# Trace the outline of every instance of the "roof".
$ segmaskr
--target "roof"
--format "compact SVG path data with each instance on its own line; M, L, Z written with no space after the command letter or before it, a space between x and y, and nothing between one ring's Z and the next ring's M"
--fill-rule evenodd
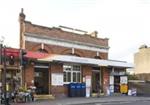
M60 55L54 54L50 54L50 55L44 58L38 59L40 61L56 62L62 62L71 63L86 64L101 66L110 66L117 67L132 68L133 66L133 64L125 62L119 61L106 60L100 59L87 58L83 57L79 57L67 55Z

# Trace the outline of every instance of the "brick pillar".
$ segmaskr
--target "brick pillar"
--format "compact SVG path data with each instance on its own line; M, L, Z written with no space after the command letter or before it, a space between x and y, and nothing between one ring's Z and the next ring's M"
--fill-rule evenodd
M63 96L67 94L66 89L68 87L62 86L52 86L52 83L50 82L51 83L50 86L50 93L55 96L58 97L59 96ZM50 69L51 73L50 71L51 74L49 75L52 75L52 73L63 73L63 64L58 64L54 63L56 64L51 64L51 71ZM52 81L52 77L50 80Z
M35 66L31 65L29 66L25 69L25 81L27 84L27 86L32 86L35 85L31 82L34 81L34 67Z
M109 88L109 75L110 75L109 71L106 67L102 67L102 76L103 74L102 79L103 91L106 95L107 91L107 88Z

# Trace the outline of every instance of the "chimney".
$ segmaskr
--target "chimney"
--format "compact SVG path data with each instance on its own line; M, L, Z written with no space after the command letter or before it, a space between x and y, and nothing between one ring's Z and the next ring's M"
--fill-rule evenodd
M98 38L97 37L98 32L96 31L93 32L89 35L92 37Z
M20 31L20 46L21 50L23 48L25 48L25 42L24 38L25 26L25 22L24 24L25 20L25 14L23 12L23 7L21 10L21 14L20 12L19 17Z
M24 11L22 7L21 9L21 13L19 15L19 20L20 22L24 22L25 18L25 14L23 13Z

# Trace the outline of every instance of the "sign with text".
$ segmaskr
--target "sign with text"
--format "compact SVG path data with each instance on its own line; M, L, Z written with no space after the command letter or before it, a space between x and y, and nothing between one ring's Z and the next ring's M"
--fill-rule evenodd
M114 84L114 76L110 76L110 82L109 80L110 84L109 82L110 85Z
M120 83L123 84L127 84L128 83L128 79L127 76L121 76L120 79Z
M52 73L52 85L55 86L62 86L63 84L63 73Z
M91 87L91 76L87 76L85 77L86 81L86 87Z

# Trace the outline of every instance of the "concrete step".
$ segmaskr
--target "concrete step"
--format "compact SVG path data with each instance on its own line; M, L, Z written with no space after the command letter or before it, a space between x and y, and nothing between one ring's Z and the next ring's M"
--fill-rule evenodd
M50 94L46 95L48 94L44 95L34 95L35 100L41 100L50 99L54 99L56 98L52 95Z
M104 93L100 93L98 96L98 93L93 93L92 92L91 97L95 97L104 96Z

